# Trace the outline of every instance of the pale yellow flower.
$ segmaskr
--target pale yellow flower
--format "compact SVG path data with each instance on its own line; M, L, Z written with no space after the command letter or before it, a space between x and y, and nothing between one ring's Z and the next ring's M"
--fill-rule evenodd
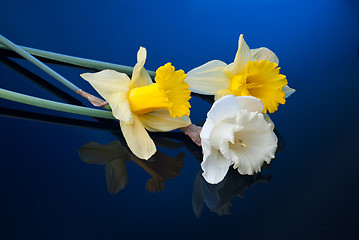
M146 129L150 131L162 131L164 132L187 126L191 124L189 117L190 111L189 112L190 105L188 101L190 97L189 85L184 82L186 75L182 70L175 71L174 67L169 63L157 69L155 79L156 83L153 83L144 66L146 59L146 49L141 47L138 52L137 57L137 63L133 69L132 80L126 74L117 72L113 70L104 70L97 73L85 73L80 76L88 81L96 90L109 104L116 119L120 120L120 124L122 132L131 151L138 157L142 159L148 159L157 151L154 143L147 133Z
M234 62L228 65L222 61L214 60L192 70L187 73L186 81L190 86L190 90L197 93L208 95L215 95L215 100L227 95L244 96L253 96L261 100L264 106L263 112L266 113L267 109L271 113L277 110L279 104L285 104L285 98L292 94L295 90L288 87L287 83L286 76L279 74L279 69L278 65L279 61L276 55L271 51L264 47L250 50L243 38L243 35L240 35L238 46L238 50L236 54Z

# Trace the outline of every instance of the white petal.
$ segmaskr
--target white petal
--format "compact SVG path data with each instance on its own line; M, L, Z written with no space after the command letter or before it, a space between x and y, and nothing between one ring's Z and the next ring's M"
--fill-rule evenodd
M235 58L234 62L227 66L224 70L227 74L235 75L244 71L246 65L248 61L252 61L254 60L250 52L250 50L243 37L242 33L239 38L238 45L238 49Z
M238 96L240 97L236 97L238 104L238 109L245 109L251 112L262 112L263 108L263 104L260 99L256 98L252 96Z
M213 149L220 150L224 147L223 144L229 141L233 143L234 139L234 135L236 127L236 121L235 117L231 118L228 118L222 121L216 123L216 124L213 128L209 140L210 138L211 145ZM227 147L228 149L228 145L227 143ZM205 128L204 126L202 129Z
M236 134L236 138L241 139L243 144L245 144L249 147L243 147L239 144L231 145L231 150L238 156L238 161L234 164L234 168L238 168L239 173L246 175L251 175L255 173L260 171L263 164L265 162L269 163L274 156L275 151L277 147L277 139L271 128L271 124L267 123L262 113L254 112L249 112L246 110L240 110L237 116L238 125L241 125L242 127Z
M128 174L126 167L126 163L127 162L122 159L117 159L107 164L106 165L106 179L108 190L111 194L114 194L118 192L126 187L129 181Z
M140 87L149 85L153 83L147 71L145 70L144 65L146 60L147 52L145 48L141 47L140 48L137 54L137 63L134 68L133 71L131 84L131 88Z
M250 50L251 53L255 61L256 60L267 60L271 62L273 62L279 64L279 60L277 56L270 50L268 48L262 47L261 48L253 49Z
M291 88L287 85L285 85L282 89L285 93L286 94L285 97L286 99L288 97L296 91L296 90Z
M185 81L190 85L190 90L200 94L213 95L220 90L229 88L230 79L228 77L223 71L227 64L221 61L215 60L207 63L192 70L187 73L187 77Z
M130 81L129 77L125 74L112 70L104 70L97 73L89 73L81 74L81 77L88 81L94 88L109 104L116 119L123 121L132 121L132 117L129 105L127 99L127 94L129 90Z
M170 114L168 110L156 110L158 111L153 111L153 112L138 116L140 120L146 129L153 132L158 132L156 131L165 132L172 131L172 130L187 126L191 124L191 121L188 116L184 116L179 118L173 118Z
M221 98L215 102L214 103L211 108L209 112L207 113L207 117L211 119L211 121L215 124L220 121L227 118L231 118L235 116L236 116L238 109L238 103L236 97L233 95L228 95Z
M223 157L218 150L212 149L207 150L208 146L210 149L210 144L208 143L203 143L202 141L202 145L204 152L204 159L201 165L202 170L204 171L202 175L208 183L215 184L216 184L223 180L226 175L228 171L229 167L232 163L231 161Z
M127 124L121 121L120 122L121 129L123 134L130 149L136 156L142 159L148 159L156 152L156 148L154 143L150 137L142 124L139 119L137 115L133 115L133 123L131 124Z
M207 118L202 128L200 135L201 139L205 139L209 140L210 138L211 133L214 126L214 124L211 119Z
M267 113L263 113L264 119L265 119L267 123L271 124L271 130L274 130L275 126L273 121L272 121L270 117Z

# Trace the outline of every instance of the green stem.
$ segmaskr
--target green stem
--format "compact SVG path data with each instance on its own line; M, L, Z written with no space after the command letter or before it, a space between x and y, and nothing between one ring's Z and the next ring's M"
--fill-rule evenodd
M127 66L109 63L101 61L87 59L83 58L75 57L57 53L27 47L21 46L17 46L20 47L27 52L35 56L57 61L74 65L98 70L110 69L130 75L131 75L133 71L133 67L129 67ZM153 71L147 71L152 79L153 78L155 77L155 72ZM8 48L0 43L0 48L3 49L8 49Z
M14 51L35 65L63 84L67 87L75 92L77 92L80 88L75 85L50 68L28 53L22 49L17 46L13 43L4 37L0 34L0 43L1 43L10 49Z
M59 111L77 114L88 116L95 117L110 119L115 119L110 111L94 109L85 107L78 106L47 100L18 93L7 90L0 88L0 98L3 98L9 100L26 104L43 108Z

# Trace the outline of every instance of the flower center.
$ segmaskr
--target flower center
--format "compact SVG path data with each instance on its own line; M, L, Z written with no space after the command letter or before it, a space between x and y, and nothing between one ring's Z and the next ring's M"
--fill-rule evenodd
M234 144L238 144L242 147L244 147L248 148L248 145L244 144L242 140L238 138L235 138L234 142L236 143Z
M130 103L131 111L139 115L145 114L160 109L167 109L172 117L181 117L185 115L189 116L190 112L189 110L190 106L188 101L190 98L190 94L189 85L184 82L186 75L182 70L175 71L175 68L168 63L157 69L155 79L156 83L147 86L130 89L128 97Z
M251 94L250 89L259 88L263 87L263 84L257 84L256 81L253 81L253 76L252 76L248 73L241 73L243 74L238 74L233 77L230 82L230 88L229 88L233 95L238 96L250 96Z
M170 103L164 91L160 90L158 84L155 83L147 86L134 88L130 90L128 97L130 103L131 111L139 115L145 114L159 109L169 109Z
M229 93L223 92L225 94L232 94L236 96L246 96L250 95L260 99L263 103L264 107L264 114L268 109L270 113L276 111L279 103L284 104L285 102L284 98L285 94L282 89L287 83L286 76L279 73L278 64L265 60L260 61L257 60L253 61L249 61L247 62L245 71L230 78Z

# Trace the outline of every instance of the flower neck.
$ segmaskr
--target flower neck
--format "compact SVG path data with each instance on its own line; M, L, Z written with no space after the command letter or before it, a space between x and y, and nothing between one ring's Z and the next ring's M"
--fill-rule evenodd
M286 76L279 73L278 64L271 62L267 60L253 61L248 61L245 68L245 71L233 76L229 76L230 78L230 84L229 88L225 91L221 92L222 97L224 95L232 94L236 96L253 96L260 99L263 103L264 106L263 113L266 113L267 109L271 114L276 111L279 103L284 105L285 101L285 94L282 89L287 83Z
M190 94L189 85L184 82L186 75L182 70L175 71L175 69L169 62L163 66L157 69L155 79L156 83L146 86L131 89L128 95L131 109L132 112L139 115L145 114L155 110L164 109L169 110L170 115L173 117L181 117L185 115L189 116L190 112L189 110L190 106L189 102Z
M129 103L130 103L131 111L136 114L141 115L157 110L162 109L167 109L171 106L169 100L164 91L160 89L157 83L155 83L150 85L131 89L128 95Z
M254 61L248 61L246 65L246 71L233 76L230 80L230 85L229 89L232 93L233 95L238 96L252 96L251 91L252 91L257 88L262 88L263 86L264 85L259 83L264 81L261 78L261 71L248 71L249 67L249 66L253 65Z

